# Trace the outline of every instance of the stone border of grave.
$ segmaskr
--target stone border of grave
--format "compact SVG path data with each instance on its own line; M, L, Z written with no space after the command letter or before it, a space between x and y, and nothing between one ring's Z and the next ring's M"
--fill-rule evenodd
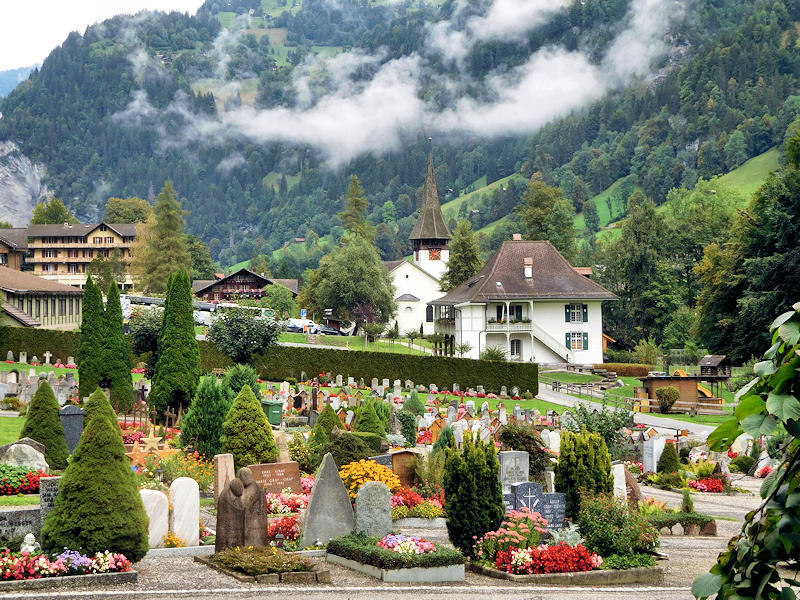
M664 568L660 566L635 568L622 570L597 570L581 572L540 574L518 575L509 573L481 565L469 563L469 568L472 572L498 579L519 583L547 585L563 585L586 586L632 584L661 584L664 579Z
M463 582L465 578L465 564L436 567L421 567L390 569L384 569L345 558L328 552L326 562L339 565L370 576L385 582L398 583L436 583Z
M135 570L126 572L102 573L83 575L72 575L24 580L6 580L0 581L0 593L15 591L65 588L86 587L102 587L112 585L119 585L138 582L138 574Z
M443 517L431 519L411 517L407 517L408 518L394 519L392 522L393 529L445 529L447 520Z
M205 556L194 556L194 562L200 563L218 572L231 577L242 583L257 583L266 584L275 583L298 584L310 584L321 583L330 584L331 580L330 571L317 564L315 564L311 571L305 571L264 574L256 576L248 576L219 566L211 562L210 558Z

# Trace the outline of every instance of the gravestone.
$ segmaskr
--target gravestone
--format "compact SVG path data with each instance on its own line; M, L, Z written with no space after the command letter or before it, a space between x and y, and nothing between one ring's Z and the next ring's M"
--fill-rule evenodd
M384 388L388 388L390 385L390 381L388 378L384 378L383 380L382 378L381 386Z
M412 389L414 388L414 384L413 381L407 379L404 383L404 387L408 389Z
M548 522L547 529L551 531L562 529L565 525L566 517L566 494L557 492L545 494L540 483L523 482L512 486L511 492L515 499L515 511L526 507L532 512L538 512Z
M466 412L471 416L475 416L475 402L472 400L467 400L465 403Z
M9 383L8 382L8 371L2 370L0 370L0 383L5 384Z
M540 436L545 447L549 448L550 446L550 436L551 432L547 429L544 429L540 431Z
M73 367L77 366L75 362L75 360L73 356L68 356L66 366L69 367Z
M625 465L621 463L612 463L612 471L614 486L613 490L614 496L623 499L627 498L627 490L625 476Z
M515 397L519 397L520 395L520 391L518 387L517 386L513 386L515 387L512 387L512 396Z
M45 360L45 365L50 365L51 363L52 352L46 351L43 356L44 356Z
M544 487L546 493L551 493L555 492L555 487L554 482L555 478L554 469L550 468L546 468L544 471L545 484Z
M452 391L455 392L459 392L460 390L460 385L457 383L453 383L452 387Z
M35 471L41 470L49 474L49 466L46 461L44 456L45 448L42 444L29 438L23 438L1 447L0 448L0 464L7 464L13 466L18 466L27 467Z
M149 522L148 532L150 548L160 548L163 544L164 538L167 534L169 529L169 501L166 494L158 490L141 489L140 493Z
M352 423L355 415L354 411L350 410L348 410L346 414L345 423L347 425L353 424Z
M373 391L377 390L377 389L379 385L379 381L377 378L373 377L371 380L371 388Z
M27 364L27 352L20 352L19 357L19 362L25 364Z
M15 362L15 358L13 353L10 349L8 352L7 350L6 361L9 362Z
M84 410L78 406L70 404L63 407L59 413L61 422L64 429L67 446L70 453L74 452L80 440L84 427Z
M40 364L40 362L38 358L38 356L34 355L31 360L31 363L34 364Z
M375 389L377 395L382 398L384 397L385 393L385 386L381 385L378 385L376 391Z
M214 466L214 494L215 500L219 499L220 495L230 482L235 476L234 459L232 454L219 454L214 456L213 462Z
M477 393L481 394L485 394L485 390L483 386L482 385L478 385L477 388Z
M341 374L337 374L335 380L335 386L338 387L342 387L343 385L343 378Z
M55 501L59 491L61 476L56 477L42 477L39 482L40 488L39 494L40 496L40 514L42 525L48 513L54 509L55 505Z
M503 396L507 396L507 388L504 384L502 387L501 385L500 395Z
M643 443L643 460L645 472L656 472L658 462L665 446L665 438L661 437L654 437L647 440Z
M429 391L434 393L438 393L438 388L436 384L430 384L429 389Z
M508 493L511 489L511 485L522 482L527 482L529 479L529 453L522 451L504 451L499 453L500 469L500 478L504 493Z
M507 410L505 406L499 406L498 409L498 418L500 422L502 425L506 425L508 422Z
M391 454L383 454L378 456L368 457L373 461L377 463L390 469L392 468L392 458Z
M318 418L320 413L316 410L311 410L309 416L309 420L308 422L309 426L313 428Z
M354 387L356 383L354 377L350 376L348 376L347 381L347 386L350 387Z
M355 526L353 510L349 495L342 481L332 455L326 454L318 471L304 519L301 543L302 547L312 546L318 541L325 543L334 538L349 534Z
M197 546L199 542L199 521L200 517L199 504L199 488L196 480L186 477L179 477L171 483L169 493L172 507L171 522L171 531L185 542L187 546Z
M556 452L560 452L561 434L559 430L555 430L550 433L549 440L549 447L552 451Z
M464 421L456 421L452 426L454 435L454 439L458 448L461 446L463 442L464 428L466 424Z
M482 415L486 415L490 414L490 409L488 401L484 401L484 402L481 407L481 413Z
M290 461L281 463L267 463L254 465L250 465L249 468L255 480L263 489L265 493L279 493L288 488L293 493L301 493L302 489L299 466L297 462Z
M365 388L365 382L363 378L364 377L360 378L359 379L358 387L361 388Z
M382 538L389 534L392 528L391 503L391 492L385 483L377 481L368 481L362 485L357 494L355 506L355 530L375 537Z
M331 396L330 399L330 404L333 409L333 410L338 411L338 410L341 406L341 401L339 396Z

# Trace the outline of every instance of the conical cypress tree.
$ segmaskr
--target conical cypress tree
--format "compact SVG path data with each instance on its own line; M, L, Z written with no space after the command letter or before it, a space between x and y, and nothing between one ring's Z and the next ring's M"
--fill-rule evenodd
M592 494L611 493L613 489L613 477L611 471L611 459L604 440L600 434L583 431L579 434L568 432L562 433L558 464L555 469L555 491L566 493L567 515L571 517L577 516L581 500L580 491L584 490Z
M159 357L155 368L150 396L152 403L160 409L181 404L188 407L196 391L201 372L199 347L195 338L191 286L188 275L185 271L179 271L170 276L165 304L164 319L158 343Z
M344 429L344 426L331 405L327 405L320 414L315 425L315 429L318 427L324 430L326 436L329 440L332 429Z
M670 442L666 444L664 448L657 464L657 473L672 473L680 470L680 461L678 452L674 444Z
M41 381L37 390L30 403L23 428L19 439L27 437L42 443L45 447L45 459L52 470L61 470L67 467L69 453L65 438L65 434L59 415L59 406L51 386L45 381Z
M84 291L80 339L77 358L78 364L78 373L79 393L81 398L88 396L101 384L104 372L104 354L103 350L106 333L102 295L99 289L92 279L88 277Z
M104 316L106 333L104 348L105 377L109 382L112 405L123 412L132 409L134 402L134 393L131 372L132 367L130 346L125 338L123 330L123 317L119 291L116 283L112 282L109 288Z
M120 427L105 415L95 414L89 421L71 461L62 478L54 509L48 514L42 528L42 542L46 552L61 552L65 547L89 554L107 550L121 553L134 562L142 559L148 550L148 519L139 493L136 478L126 457Z
M366 402L359 411L354 422L354 430L358 432L367 432L377 434L381 436L385 436L385 432L378 417L374 404L370 402Z
M416 391L412 391L410 395L408 400L406 400L403 408L417 416L423 415L426 411L425 405L419 397L418 393Z
M93 419L95 416L100 415L107 417L113 421L118 423L116 415L105 393L100 388L96 388L89 397L84 406L84 430L88 425L89 421Z
M271 427L263 410L249 386L245 385L234 400L223 424L222 444L226 451L234 456L235 469L250 465L276 461L279 453Z
M189 410L183 419L181 437L181 442L186 446L191 446L199 452L210 458L221 452L222 447L221 438L223 434L223 423L230 408L231 402L231 394L228 388L214 376L205 376L200 379L196 394Z

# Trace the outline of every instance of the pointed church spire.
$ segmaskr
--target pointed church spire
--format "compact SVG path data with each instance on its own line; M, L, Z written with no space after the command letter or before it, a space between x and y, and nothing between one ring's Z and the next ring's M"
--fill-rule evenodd
M420 209L420 215L410 236L409 240L420 240L439 241L445 245L452 238L445 221L441 210L436 179L434 171L433 154L430 150L426 178L423 190L423 203Z

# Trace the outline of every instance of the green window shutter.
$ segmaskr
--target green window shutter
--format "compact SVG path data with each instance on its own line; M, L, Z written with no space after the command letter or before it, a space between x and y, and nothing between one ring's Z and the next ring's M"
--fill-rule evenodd
M570 333L568 331L565 335L565 345L568 350L571 349L570 337Z
M567 304L565 306L565 322L569 323L570 321L570 306L571 305Z
M582 308L582 312L583 322L588 322L588 305L583 303Z
M588 350L588 332L584 332L583 335L583 348L584 350Z

